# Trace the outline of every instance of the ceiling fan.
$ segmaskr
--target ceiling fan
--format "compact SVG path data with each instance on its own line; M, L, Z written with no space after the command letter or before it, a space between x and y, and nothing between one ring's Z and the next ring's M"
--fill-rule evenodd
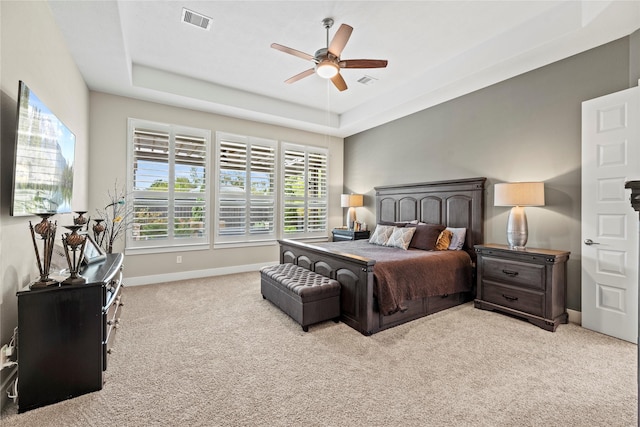
M318 49L313 56L309 54L272 42L271 47L277 50L314 62L315 66L296 75L284 82L290 84L315 73L321 77L326 79L330 79L339 91L343 91L347 89L347 85L340 73L340 69L347 68L386 68L388 60L360 59L341 60L340 56L351 35L353 28L347 24L342 24L329 44L329 30L335 22L332 18L325 18L322 22L326 32L327 47Z

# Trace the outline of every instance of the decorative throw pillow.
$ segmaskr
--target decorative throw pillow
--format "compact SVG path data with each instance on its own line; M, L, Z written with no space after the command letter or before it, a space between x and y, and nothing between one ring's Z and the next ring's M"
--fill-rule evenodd
M407 227L416 229L409 247L412 248L424 250L434 250L436 245L436 241L441 232L445 229L445 226L440 224L432 224L421 223L417 224L408 224Z
M370 243L378 245L385 245L390 237L394 230L394 226L382 225L378 224L375 229L374 234L370 237L369 242Z
M415 227L395 227L385 246L396 247L407 250L409 246L416 229Z
M440 234L437 239L436 243L435 250L439 251L448 250L453 234L450 230L444 229Z
M466 234L466 228L455 228L447 227L446 229L452 232L453 234L450 245L449 246L449 250L461 250L464 246Z

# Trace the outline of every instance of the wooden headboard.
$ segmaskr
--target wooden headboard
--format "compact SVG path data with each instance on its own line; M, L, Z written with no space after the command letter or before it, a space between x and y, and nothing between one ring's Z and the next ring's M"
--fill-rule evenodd
M423 183L375 187L376 195L376 222L399 222L417 220L427 223L438 224L443 224L449 227L462 227L467 228L465 246L468 250L473 250L473 245L484 243L484 187L486 178L471 178L469 179L453 180Z

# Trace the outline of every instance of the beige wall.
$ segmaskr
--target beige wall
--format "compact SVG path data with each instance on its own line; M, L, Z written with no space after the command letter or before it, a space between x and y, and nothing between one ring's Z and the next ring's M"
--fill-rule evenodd
M126 183L127 135L127 121L129 117L211 130L213 143L216 130L329 148L329 173L330 201L329 226L334 227L342 224L342 210L339 203L343 179L343 139L244 120L174 107L91 91L91 123L89 167L89 207L91 211L104 206L108 189L113 191L116 179L121 184ZM189 277L198 277L237 271L266 263L278 261L278 249L276 245L268 246L215 249L195 251L160 253L144 255L125 255L125 275L130 283L151 283ZM178 252L182 257L182 264L175 263ZM124 241L119 241L116 250L122 250ZM210 219L214 216L212 208Z
M581 102L629 87L630 38L624 38L603 46L555 63L345 139L345 190L367 194L366 207L359 208L358 217L369 223L375 223L373 186L482 176L488 178L485 211L485 241L506 244L506 224L509 208L493 207L493 184L506 181L545 181L546 207L526 208L529 224L529 246L571 251L568 282L568 308L580 310L581 211Z
M8 342L17 323L17 305L16 292L38 274L33 246L28 226L29 221L38 221L38 217L11 217L9 213L12 181L18 87L18 81L23 80L30 88L65 124L76 136L74 191L72 206L82 206L87 204L87 158L89 92L67 49L46 2L24 2L0 1L0 87L1 93L0 130L1 145L0 163L0 345ZM60 225L72 223L71 215L58 215L54 217ZM9 370L3 370L0 374L0 385L4 380Z

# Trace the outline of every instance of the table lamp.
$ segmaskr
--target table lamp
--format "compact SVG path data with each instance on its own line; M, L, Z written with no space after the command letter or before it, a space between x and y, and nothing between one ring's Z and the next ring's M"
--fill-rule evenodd
M363 194L341 194L341 207L349 207L347 214L346 221L347 226L349 230L353 230L356 219L356 212L354 208L363 206Z
M494 202L494 206L512 206L508 219L507 226L507 240L511 249L522 250L525 248L528 238L528 227L526 215L524 207L529 206L544 206L544 183L540 182L518 182L514 183L501 183L495 185Z

